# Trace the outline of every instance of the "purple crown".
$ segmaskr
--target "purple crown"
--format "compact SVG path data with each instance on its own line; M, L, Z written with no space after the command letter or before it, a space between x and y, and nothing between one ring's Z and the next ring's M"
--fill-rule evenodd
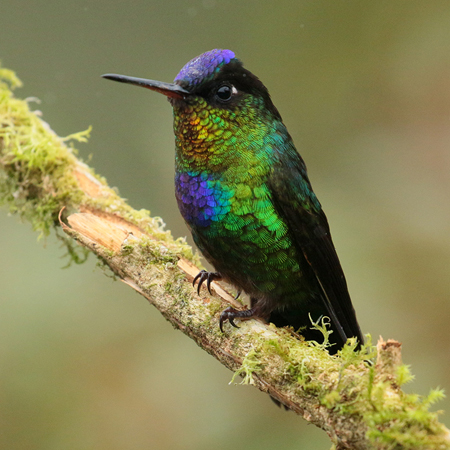
M205 79L213 75L215 71L219 70L221 66L228 63L233 59L235 59L235 53L229 50L219 49L214 49L198 56L190 61L184 66L176 77L174 81L182 81L186 82L190 85L197 85Z

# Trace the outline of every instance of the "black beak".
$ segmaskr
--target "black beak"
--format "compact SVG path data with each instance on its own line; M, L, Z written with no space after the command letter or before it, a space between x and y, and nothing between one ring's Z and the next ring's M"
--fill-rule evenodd
M144 87L151 90L158 92L168 97L178 99L183 99L190 95L190 92L186 90L178 85L174 84L151 80L114 74L106 74L101 77L108 79L119 82L131 84Z

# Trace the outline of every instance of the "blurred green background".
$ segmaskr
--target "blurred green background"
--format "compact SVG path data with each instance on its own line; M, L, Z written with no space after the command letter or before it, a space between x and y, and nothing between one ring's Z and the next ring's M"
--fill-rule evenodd
M404 362L411 365L417 380L406 389L426 395L431 387L450 388L450 275L450 5L448 1L247 1L219 0L159 1L13 1L0 5L0 57L4 66L15 70L25 84L16 95L39 97L44 119L62 136L94 126L90 143L77 145L83 158L92 157L91 164L137 208L146 208L164 219L176 237L188 234L179 215L173 193L173 142L171 109L163 97L151 92L106 81L99 76L107 71L170 82L188 60L212 48L231 48L266 84L308 166L311 181L328 217L363 332L403 341ZM272 405L268 397L249 387L227 385L233 375L170 325L142 298L120 283L104 276L92 257L83 265L64 270L64 253L54 237L38 243L29 226L3 211L0 215L0 449L15 449L163 449L327 449L330 445L325 433ZM442 421L449 423L450 400L437 406L448 411Z

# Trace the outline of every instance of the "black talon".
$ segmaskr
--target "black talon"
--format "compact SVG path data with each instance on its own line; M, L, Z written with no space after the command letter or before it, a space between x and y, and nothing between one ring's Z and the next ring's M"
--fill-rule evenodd
M210 294L212 295L211 288L211 282L215 280L219 280L223 277L217 272L208 272L205 270L201 270L195 277L193 280L193 287L198 279L198 283L197 294L200 295L200 290L202 285L206 280L207 284L207 288Z
M213 277L208 276L207 281L207 288L210 295L212 295L211 289L211 285L212 279Z
M202 272L201 270L194 278L192 284L194 287L195 285L195 284L198 278L201 276Z
M231 307L228 307L221 313L219 323L220 330L221 330L223 334L223 323L228 320L231 325L236 328L240 327L235 324L234 319L239 318L245 319L249 319L253 317L257 317L255 308L248 309L244 310L237 310Z
M194 279L193 281L193 285L195 285L195 283L198 279L199 280L198 284L197 293L199 296L201 287L205 280L209 278L209 273L205 270L201 270Z
M237 300L240 296L242 291L238 291L234 299L235 300Z
M219 322L219 326L222 333L224 332L223 329L223 323L227 320L229 321L231 325L237 328L239 328L234 322L234 318L236 313L238 313L238 311L231 307L228 307L221 313Z

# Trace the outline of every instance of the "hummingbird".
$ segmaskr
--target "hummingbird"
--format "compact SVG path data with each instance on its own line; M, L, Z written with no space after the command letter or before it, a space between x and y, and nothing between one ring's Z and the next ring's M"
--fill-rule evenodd
M198 281L198 292L205 281L208 289L213 280L223 280L235 287L238 293L245 292L250 297L250 307L241 311L229 306L220 315L220 330L227 322L236 327L235 319L260 318L279 327L291 327L307 340L321 340L321 333L310 324L328 318L330 353L336 353L350 337L356 337L359 347L364 341L349 294L345 277L332 240L327 219L310 183L305 165L265 86L256 75L247 70L231 50L213 49L191 60L183 67L172 83L112 74L102 75L107 79L140 86L165 95L173 108L175 143L175 193L179 209L198 247L215 271L201 271L193 281Z

